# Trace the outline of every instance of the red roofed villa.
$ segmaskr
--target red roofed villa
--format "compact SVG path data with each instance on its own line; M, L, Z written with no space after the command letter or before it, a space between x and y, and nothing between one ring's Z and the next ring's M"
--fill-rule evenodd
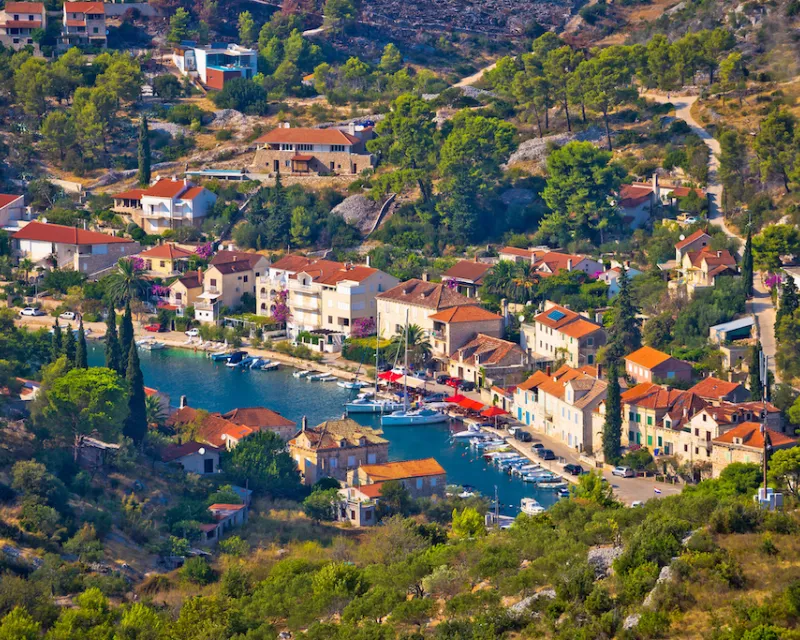
M64 2L63 9L63 31L62 35L63 43L68 46L79 45L88 45L105 48L107 44L107 36L105 6L104 2Z
M760 465L763 463L764 431L768 434L769 440L773 451L797 447L798 441L783 434L768 428L757 422L745 422L729 430L712 440L712 450L711 457L713 477L718 477L723 469L728 465L734 462L753 463Z
M4 8L0 13L0 42L3 46L18 50L27 46L33 47L34 53L40 53L39 44L32 39L34 30L47 28L47 15L43 2L6 2Z

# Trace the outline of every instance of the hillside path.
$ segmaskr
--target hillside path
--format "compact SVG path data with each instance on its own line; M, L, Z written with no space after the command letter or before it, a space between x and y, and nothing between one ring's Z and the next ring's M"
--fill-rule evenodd
M704 142L710 149L708 185L706 190L709 194L709 222L718 227L730 238L736 238L740 244L738 251L740 257L743 252L745 239L738 235L726 224L722 209L722 186L718 180L720 143L705 130L692 116L691 109L697 100L697 96L682 96L645 91L644 96L660 103L671 102L675 107L676 117L686 122L689 126ZM755 316L763 351L769 358L770 369L778 379L775 364L776 343L774 330L775 318L775 310L769 290L763 283L763 277L754 277L754 293L752 299L747 302L747 310Z

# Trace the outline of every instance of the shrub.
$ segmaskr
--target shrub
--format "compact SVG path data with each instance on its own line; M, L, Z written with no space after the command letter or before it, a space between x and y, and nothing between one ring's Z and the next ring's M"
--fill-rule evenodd
M220 542L219 545L219 550L226 554L239 557L244 556L248 553L250 546L247 541L236 535L234 535Z
M622 593L626 601L631 604L640 602L654 587L659 574L659 567L655 563L649 562L637 567L631 572L622 578Z
M757 530L761 519L761 512L753 505L744 505L740 503L735 503L725 506L721 506L714 510L709 520L709 526L713 532L722 534L735 533L748 533Z
M636 628L638 638L658 638L663 637L665 633L669 630L670 624L669 617L665 613L647 610L642 613Z
M204 117L208 116L209 114L193 104L177 104L168 111L166 118L169 122L185 125L191 125L194 120L202 121Z
M765 533L762 539L760 547L760 551L766 555L771 556L778 555L779 551L773 540L773 539L770 533Z
M179 574L183 580L198 585L203 586L209 584L215 580L215 573L206 560L200 557L193 557L186 560L183 566L179 571Z
M230 140L233 136L233 132L227 129L223 129L216 132L215 137L216 141L226 141Z

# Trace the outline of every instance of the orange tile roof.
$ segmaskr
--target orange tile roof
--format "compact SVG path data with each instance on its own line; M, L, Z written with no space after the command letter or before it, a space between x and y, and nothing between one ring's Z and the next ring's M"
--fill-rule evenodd
M262 428L289 427L296 428L296 423L276 412L265 407L250 407L248 408L237 408L221 415L222 417L236 424L243 425L253 428Z
M632 388L625 391L621 394L621 398L622 402L646 409L663 410L668 410L680 402L685 403L693 397L700 397L682 390L664 387L653 383L641 383Z
M566 270L570 267L574 268L587 257L583 256L556 252L548 252L534 259L533 266L533 270L538 270L545 265L551 272L556 273L560 270Z
M44 4L39 2L6 2L4 10L7 13L12 14L16 13L23 14L27 14L36 13L41 14L44 10Z
M218 413L208 413L198 427L197 433L198 439L218 447L225 447L227 435L238 440L255 431L250 428L242 425L238 425L224 418ZM171 415L167 421L170 426L184 425L194 421L198 418L198 411L191 407L183 407Z
M376 482L376 483L361 485L354 489L369 499L378 499L381 497L383 482Z
M524 391L530 390L536 388L544 382L551 378L542 370L537 370L526 380L518 385L517 388Z
M314 261L304 256L296 255L285 255L271 265L271 269L282 270L292 272L298 272L312 262Z
M444 469L433 457L430 458L390 462L382 464L373 464L361 465L360 470L369 476L374 482L383 482L392 480L439 475L443 475L446 473Z
M739 389L744 387L738 383L726 381L713 377L707 377L699 382L688 390L693 392L704 398L722 399Z
M210 263L213 266L218 267L223 264L243 262L247 264L250 268L254 268L261 260L267 258L264 255L252 252L238 251L233 251L221 250L214 255Z
M503 318L499 315L489 311L476 304L460 305L448 308L430 316L429 319L446 323L454 323L477 322L496 320L502 322Z
M117 243L132 243L131 239L112 236L107 234L80 229L72 227L33 221L12 235L12 238L19 240L28 240L75 245L93 245Z
M5 207L15 202L24 196L21 195L5 194L0 194L0 208Z
M681 249L689 245L703 236L707 236L710 241L711 237L704 231L702 230L697 230L689 236L675 245L676 249Z
M66 22L66 26L69 27L78 27L86 25L86 21L82 19L67 19Z
M652 197L653 193L651 186L639 184L627 184L621 186L619 192L619 197L618 206L622 208L633 208L638 206Z
M624 359L647 369L652 369L672 358L670 355L648 346L644 346L628 355Z
M479 364L483 366L500 365L510 355L515 355L514 361L505 366L520 365L526 364L526 354L517 343L479 333L476 337L460 348L451 356L468 364Z
M470 260L461 260L442 274L442 278L447 278L466 281L479 284L487 272L492 268L491 264L472 261Z
M199 186L194 186L189 188L186 192L181 195L181 199L186 200L192 200L202 194L205 189Z
M143 251L139 255L140 257L159 258L174 260L188 258L193 255L193 252L188 251L171 243L164 243Z
M717 444L736 444L733 439L741 439L740 446L745 446L757 449L763 449L764 445L764 437L761 431L762 425L757 422L745 422L727 431L712 441ZM771 442L774 447L782 446L797 445L797 440L775 431L771 429L767 428Z
M69 13L74 13L105 14L104 2L89 2L80 1L76 2L64 2L64 10Z
M142 196L146 191L146 189L140 189L136 188L138 189L133 189L112 195L112 198L117 199L140 200Z
M531 258L537 253L533 250L513 247L505 247L502 249L500 249L498 253L518 256L520 257Z
M378 294L375 299L390 300L396 302L421 306L426 308L438 310L460 305L478 305L477 299L467 297L441 283L435 283L416 279L412 279L399 284L385 292Z
M238 511L247 507L243 504L232 504L220 503L216 503L209 506L207 510L214 511Z
M185 180L179 180L166 178L162 178L148 188L143 191L142 196L165 198L175 198L181 195L189 187L191 183Z
M257 143L317 144L338 145L352 146L360 142L358 138L338 129L332 128L322 129L289 127L291 128L277 128L263 135L256 140Z
M558 398L563 398L565 394L565 386L567 382L581 378L589 378L576 369L566 366L560 368L552 378L538 385L539 391Z
M11 20L5 22L4 26L8 28L38 28L42 26L42 20Z
M554 304L542 312L534 317L534 321L538 322L548 327L558 331L570 337L579 338L603 329L602 326L587 319L575 312L560 305Z

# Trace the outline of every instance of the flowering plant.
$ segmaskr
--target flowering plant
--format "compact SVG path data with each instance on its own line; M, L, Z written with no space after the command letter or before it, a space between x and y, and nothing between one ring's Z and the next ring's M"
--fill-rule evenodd
M765 280L765 285L771 289L775 288L781 284L782 280L781 276L778 274L769 274Z
M205 260L210 259L213 253L213 247L210 242L196 248L195 253L200 257Z
M158 297L166 297L170 294L170 288L163 285L154 284L151 288L152 294Z
M145 261L141 257L135 256L131 256L126 259L131 263L133 268L138 271L142 271L145 270L146 265Z
M272 312L272 316L275 321L281 324L286 323L291 317L291 312L286 302L288 297L288 290L282 290L275 295L275 303Z
M375 334L376 330L375 320L369 316L364 318L358 318L353 321L351 334L352 333L353 337L360 338L366 337Z

